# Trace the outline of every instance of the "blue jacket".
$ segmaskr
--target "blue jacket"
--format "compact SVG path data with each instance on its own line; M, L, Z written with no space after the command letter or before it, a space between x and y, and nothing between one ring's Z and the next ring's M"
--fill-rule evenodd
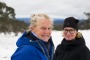
M33 32L24 32L23 34L18 40L16 44L18 48L17 49L13 55L11 56L11 60L52 60L54 52L54 46L51 38L50 38L48 43L45 42L39 39L35 36L31 33Z

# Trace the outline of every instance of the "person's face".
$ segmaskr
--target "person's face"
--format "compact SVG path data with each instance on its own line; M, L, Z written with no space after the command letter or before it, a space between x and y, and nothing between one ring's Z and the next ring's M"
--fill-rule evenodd
M37 36L38 38L46 42L48 42L49 39L51 35L52 25L52 23L44 18L40 18L42 19L44 19L37 22L37 26L35 27L34 27L33 31Z
M66 40L71 40L75 39L77 32L74 28L69 27L65 27L63 31L64 37Z

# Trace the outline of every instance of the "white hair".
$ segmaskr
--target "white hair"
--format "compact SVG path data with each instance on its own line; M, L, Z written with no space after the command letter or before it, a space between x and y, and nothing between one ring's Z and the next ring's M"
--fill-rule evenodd
M40 20L38 19L43 17L52 22L52 26L53 25L53 21L52 20L48 15L44 14L34 14L31 16L30 25L31 26L36 26L37 22L38 21Z
M39 18L46 18L46 20L51 21L52 25L52 29L53 27L53 19L51 19L48 15L39 13L40 14L35 14L31 15L30 21L30 25L28 30L26 30L27 32L34 28L36 25L37 27L37 21L39 21Z

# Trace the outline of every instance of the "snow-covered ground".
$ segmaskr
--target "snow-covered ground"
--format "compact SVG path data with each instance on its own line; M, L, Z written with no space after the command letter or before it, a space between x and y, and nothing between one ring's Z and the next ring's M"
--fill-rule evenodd
M11 33L11 35L7 34L5 36L2 32L0 35L0 60L10 60L11 55L13 54L17 47L16 48L16 43L17 39L21 36L21 34L20 32L18 36L14 36L14 33ZM52 33L52 37L55 47L56 48L59 43L60 45L62 38L63 40L62 33L61 31L53 31ZM90 30L79 30L83 35L86 41L86 44L90 50L90 36L89 38L90 34Z

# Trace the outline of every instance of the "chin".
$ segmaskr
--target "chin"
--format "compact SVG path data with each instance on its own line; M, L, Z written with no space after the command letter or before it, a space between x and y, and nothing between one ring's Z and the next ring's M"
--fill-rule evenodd
M65 39L69 41L73 40L74 39L68 38Z
M48 42L49 39L42 39L43 41Z

